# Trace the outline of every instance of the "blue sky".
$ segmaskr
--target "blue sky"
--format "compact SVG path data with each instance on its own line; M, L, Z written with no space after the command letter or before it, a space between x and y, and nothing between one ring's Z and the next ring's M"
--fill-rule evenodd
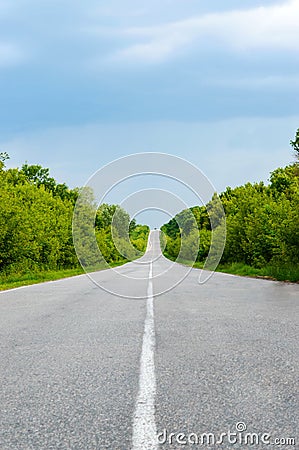
M219 191L249 181L267 180L270 171L293 161L289 143L299 125L299 1L213 0L208 2L199 0L112 0L108 2L88 0L84 2L76 0L0 0L0 149L11 154L10 166L20 166L25 160L50 167L53 176L71 186L82 185L95 170L115 158L136 152L153 151L170 153L186 158L201 168Z

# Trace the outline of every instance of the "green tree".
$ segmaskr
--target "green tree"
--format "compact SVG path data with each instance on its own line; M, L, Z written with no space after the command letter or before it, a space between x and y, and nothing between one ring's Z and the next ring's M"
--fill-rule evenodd
M43 168L42 166L38 165L29 165L26 163L22 165L21 171L22 171L29 182L34 184L38 186L38 187L42 185L48 190L53 192L56 186L56 182L55 179L49 176L49 169L47 168Z
M296 158L299 160L299 127L296 132L295 139L290 141L290 145L291 145L295 153Z
M2 170L5 166L5 161L9 159L10 159L10 158L7 152L0 152L0 170Z

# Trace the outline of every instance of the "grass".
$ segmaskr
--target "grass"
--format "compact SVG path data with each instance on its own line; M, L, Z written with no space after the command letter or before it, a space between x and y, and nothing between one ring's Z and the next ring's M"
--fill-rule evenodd
M283 266L273 266L269 265L262 268L256 268L240 263L233 263L229 265L220 265L217 269L217 271L238 275L252 277L269 279L281 281L292 282L299 282L299 269L298 265L296 266L287 265Z
M86 272L80 267L71 269L51 270L47 270L35 272L30 272L18 274L19 273L4 275L5 274L0 275L0 291L5 290L49 281L53 281L74 276L80 275ZM122 265L130 261L126 260L122 260L117 263L110 263L109 266L114 267ZM100 267L95 268L94 267L94 271L107 269L107 265ZM93 270L89 270L89 272L93 271Z
M83 273L83 268L76 268L74 269L60 270L54 271L50 271L30 272L23 274L18 274L0 275L0 290L5 290L18 287L49 281L53 281L59 279L79 275Z
M299 266L293 266L289 265L281 266L273 266L269 265L262 268L255 268L251 266L241 263L232 263L230 264L221 264L217 267L216 272L227 273L242 276L275 280L289 282L299 283ZM192 262L184 260L177 260L177 262L184 265L191 266L202 269L205 263L201 262ZM164 256L172 261L176 261L176 259L164 252Z
M290 282L295 282L299 283L299 266L285 266L283 267L269 266L262 268L256 268L240 263L231 263L233 264L219 265L216 270L217 272L228 273L236 275ZM34 272L30 272L23 274L18 274L0 275L0 291L49 281L53 281L79 275L85 273L83 269L80 266L79 268L59 270L53 271L53 270ZM204 263L200 262L193 263L189 261L181 260L178 263L197 268L203 268ZM127 260L123 260L116 263L111 263L109 267L114 267L122 265L128 262ZM94 271L107 269L107 265L100 267L94 268ZM165 253L164 256L173 261L176 259Z

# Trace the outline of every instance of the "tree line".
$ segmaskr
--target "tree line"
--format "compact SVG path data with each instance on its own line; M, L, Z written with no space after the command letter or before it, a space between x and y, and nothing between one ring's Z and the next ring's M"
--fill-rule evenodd
M226 191L219 195L225 212L226 220L226 242L224 251L221 261L222 266L227 267L236 264L243 265L258 269L263 269L264 273L278 279L295 281L299 281L299 163L296 162L283 168L278 168L271 173L268 186L263 183L250 183L234 188L227 187ZM161 227L166 239L165 255L173 259L179 258L183 261L192 260L191 256L192 250L196 246L195 262L204 263L209 251L211 240L211 216L217 224L217 215L223 220L216 204L212 199L206 206L196 206L183 211L178 214L166 224ZM299 128L294 141L290 143L299 162ZM183 237L185 245L181 248Z
M74 210L81 188L70 189L65 183L61 184L51 177L48 169L38 165L30 165L26 163L20 168L7 169L5 165L8 155L3 151L0 155L0 275L19 274L49 270L59 270L80 267L73 243L72 224ZM110 263L119 263L134 258L138 254L145 251L149 230L147 226L137 224L135 220L131 220L127 212L116 205L103 204L97 209L93 228L97 242L106 261ZM119 229L126 227L129 231L130 246L126 241L128 251L119 251L113 240L118 238ZM119 222L119 226L113 237L113 221L116 211ZM132 248L136 250L135 254Z

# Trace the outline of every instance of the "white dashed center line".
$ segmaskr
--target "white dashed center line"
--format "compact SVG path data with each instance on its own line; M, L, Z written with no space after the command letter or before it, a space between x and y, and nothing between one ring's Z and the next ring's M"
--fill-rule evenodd
M151 261L150 265L148 286L147 295L147 310L144 328L143 341L140 365L139 391L136 403L133 425L133 441L132 450L154 450L158 449L157 436L157 432L155 420L155 399L156 389L155 366L154 362L155 340L154 307L153 309L153 283L152 279L153 271L153 265Z

